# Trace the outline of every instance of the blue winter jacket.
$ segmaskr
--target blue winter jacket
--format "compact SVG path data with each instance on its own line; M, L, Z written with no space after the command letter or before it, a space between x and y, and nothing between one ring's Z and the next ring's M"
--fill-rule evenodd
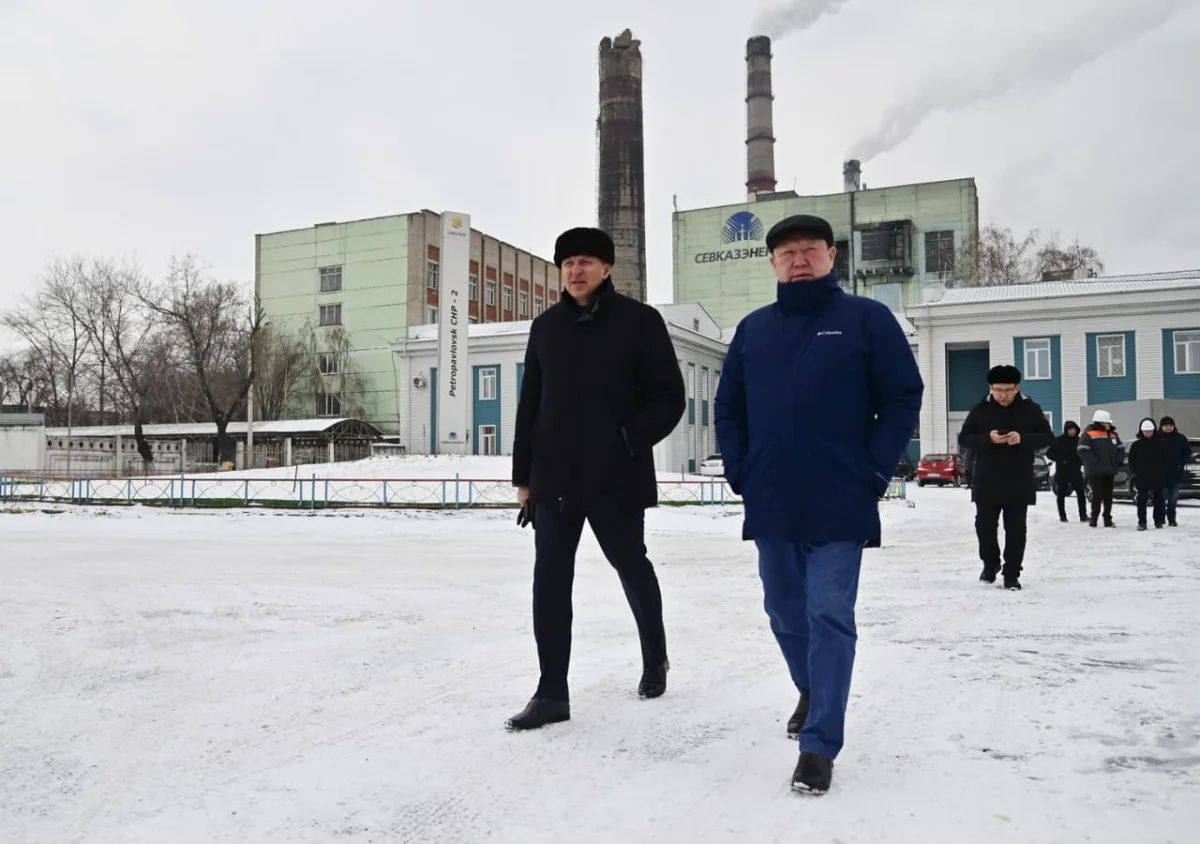
M821 280L778 284L776 302L752 312L739 323L726 357L715 400L715 425L727 482L744 500L744 538L811 543L850 541L877 546L880 536L878 505L918 425L924 385L910 344L894 315L882 303L843 292L832 273Z

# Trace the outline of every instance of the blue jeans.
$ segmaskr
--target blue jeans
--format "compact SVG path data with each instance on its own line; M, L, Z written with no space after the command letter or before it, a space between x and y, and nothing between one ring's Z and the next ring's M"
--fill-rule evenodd
M764 607L796 688L809 694L810 710L799 739L800 750L836 759L844 744L844 728L857 642L855 611L863 547L862 542L835 542L822 545L756 540L759 556L759 569L764 591Z
M1177 506L1180 495L1182 482L1166 486L1166 513L1167 521L1172 523L1176 522Z

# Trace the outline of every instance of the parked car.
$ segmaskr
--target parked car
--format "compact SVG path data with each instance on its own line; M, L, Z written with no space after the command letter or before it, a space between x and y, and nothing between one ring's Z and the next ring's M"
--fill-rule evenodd
M929 484L961 486L966 480L966 462L960 455L952 453L934 453L922 455L917 468L917 480L919 487Z
M917 474L916 469L911 460L905 454L900 460L894 473L894 477L903 479L907 481L911 481L915 479Z
M1035 489L1039 491L1047 491L1051 490L1052 468L1053 465L1046 455L1046 450L1036 452L1034 460L1034 481Z
M722 476L724 472L723 460L720 454L715 454L710 456L699 462L698 471L699 475L714 476Z
M1179 496L1180 500L1189 499L1200 499L1200 438L1189 437L1188 441L1192 449L1192 459L1185 467ZM1118 471L1114 479L1114 500L1133 500L1135 496L1133 481L1126 462ZM1127 449L1132 443L1126 443Z

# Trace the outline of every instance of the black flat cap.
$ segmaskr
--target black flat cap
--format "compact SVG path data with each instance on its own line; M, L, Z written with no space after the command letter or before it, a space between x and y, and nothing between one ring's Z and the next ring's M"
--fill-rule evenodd
M588 227L576 227L563 232L556 240L554 258L555 265L561 268L563 261L572 257L586 256L598 259L604 263L615 264L615 246L611 237L601 229Z
M770 229L766 237L767 250L772 251L784 239L799 235L806 235L820 238L824 240L829 247L835 244L834 235L831 225L823 218L811 215L793 215L778 222Z

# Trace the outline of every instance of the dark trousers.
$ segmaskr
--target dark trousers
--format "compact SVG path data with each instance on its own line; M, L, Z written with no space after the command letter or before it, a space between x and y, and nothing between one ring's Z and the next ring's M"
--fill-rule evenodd
M1138 525L1147 525L1147 506L1151 498L1153 499L1153 521L1156 526L1162 526L1166 521L1166 490L1162 487L1155 488L1138 486L1136 492L1136 504Z
M980 558L988 570L993 572L1000 571L1002 558L1004 578L1019 578L1022 569L1027 537L1027 517L1028 505L1003 505L981 502L977 502L975 524ZM1003 555L1000 547L998 534L1002 518L1005 537Z
M863 548L862 542L836 542L819 545L756 540L766 613L797 690L810 693L810 711L799 737L799 749L835 759L843 747L845 718L848 702L857 642L855 611Z
M569 701L568 681L573 613L572 596L576 554L585 521L589 524L605 556L617 572L635 619L641 642L643 668L660 665L666 658L666 649L661 590L644 542L645 510L637 509L593 514L589 516L559 512L547 506L537 508L535 528L535 560L533 582L533 624L541 674L535 697L559 701Z
M1089 479L1092 495L1090 521L1094 526L1097 522L1103 509L1103 521L1107 524L1112 521L1112 512L1114 489L1114 476L1094 476Z
M1056 476L1055 481L1056 495L1058 512L1061 519L1066 519L1065 501L1073 492L1077 497L1078 511L1081 521L1088 518L1086 494L1082 474L1064 474L1060 477Z
M1176 524L1177 506L1180 495L1181 487L1181 482L1167 486L1165 491L1166 503L1166 516L1169 523Z

